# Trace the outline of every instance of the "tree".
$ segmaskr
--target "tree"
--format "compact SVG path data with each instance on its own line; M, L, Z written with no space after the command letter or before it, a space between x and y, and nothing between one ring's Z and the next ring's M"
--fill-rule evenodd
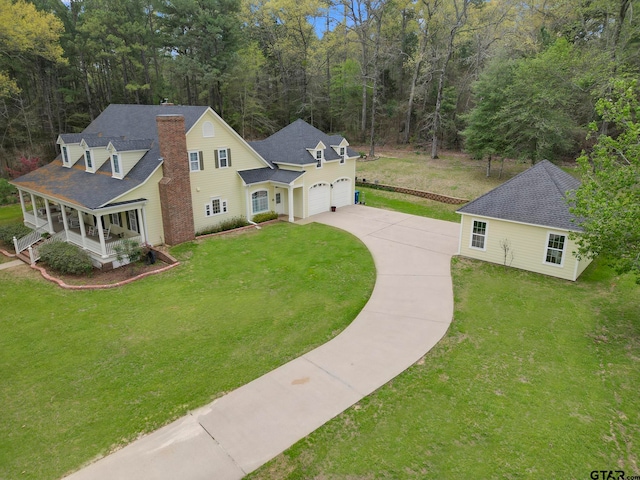
M14 2L10 0L0 0L0 98L18 93L20 89L15 80L5 69L9 68L14 69L19 65L33 58L40 58L55 62L64 62L62 49L59 42L59 37L63 30L62 24L54 15L37 11L35 6L22 0Z
M632 272L640 285L640 92L637 81L618 80L614 83L612 96L599 99L596 105L596 111L609 126L609 134L600 134L591 153L584 153L578 160L582 175L582 186L575 192L574 205L570 211L580 219L580 225L585 232L575 236L580 257L592 258L596 255L603 255L609 259L619 273ZM594 121L590 126L590 135L597 135L600 126Z

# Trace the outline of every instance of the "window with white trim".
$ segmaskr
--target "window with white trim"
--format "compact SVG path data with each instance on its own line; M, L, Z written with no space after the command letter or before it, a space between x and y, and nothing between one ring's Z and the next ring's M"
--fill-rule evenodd
M92 161L91 152L90 150L86 150L85 153L85 161L87 169L91 169L93 168Z
M346 151L345 147L340 147L339 152L341 158L339 163L342 164L344 164L345 163Z
M128 210L127 215L128 229L137 233L140 233L139 226L137 211L138 210Z
M473 220L473 223L471 235L471 240L470 247L478 249L485 250L485 246L487 230L487 222L478 220Z
M322 150L316 150L316 162L317 160L316 168L321 168L322 164L323 153Z
M252 203L252 210L253 214L269 211L268 198L268 193L266 190L262 190L253 193L251 197Z
M190 171L193 172L200 171L201 167L200 156L198 151L190 151L189 153L188 151L189 159L189 163Z
M62 152L63 163L68 166L70 162L69 157L68 149L66 146L62 146L61 150Z
M205 216L210 217L215 215L227 213L228 210L227 201L223 200L219 197L215 197L210 200L205 206Z
M562 265L564 256L564 252L566 244L566 236L559 234L549 233L547 240L547 248L545 258L545 263L556 265Z
M119 155L114 153L112 156L113 173L118 175L121 173L120 170Z
M218 152L219 164L220 168L224 168L228 167L228 160L227 149L219 149Z
M113 214L109 214L110 218L110 224L112 225L121 226L120 215L119 213L111 213Z
M208 137L214 137L214 128L213 123L209 121L205 121L202 126L202 131L203 137L207 138Z

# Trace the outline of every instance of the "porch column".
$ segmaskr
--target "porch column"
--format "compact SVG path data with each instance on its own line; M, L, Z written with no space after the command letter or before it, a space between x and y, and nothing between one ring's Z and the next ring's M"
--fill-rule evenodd
M86 232L84 223L84 219L83 212L79 210L77 210L78 214L78 218L79 224L82 240L83 247L86 248Z
M66 206L62 204L60 204L62 217L64 229L65 230L66 240L67 241L69 240L68 231L69 233L69 228L68 221L67 217Z
M101 214L97 219L97 227L99 238L100 244L101 246L102 258L106 258L108 257L106 251L106 243L105 236L103 228L104 223L103 222L103 217Z
M50 205L48 199L44 199L45 204L45 208L47 219L49 233L52 235L55 233L53 226L51 215Z
M288 203L289 217L288 221L292 223L294 222L294 215L293 194L293 186L289 184L288 189Z
M143 244L147 243L147 234L146 229L147 231L146 218L145 209L143 205L142 207L137 209L137 213L139 220L140 225L139 227L141 239L141 243Z
M23 221L26 217L26 207L25 205L23 191L21 190L19 190L19 197L22 211L23 215Z
M37 208L35 200L35 196L31 193L30 195L32 207L32 211L34 216L34 221L36 229L36 231L39 227L38 222L38 215Z
M251 209L251 198L249 192L249 185L247 185L245 190L246 196L246 217L249 222L251 219L251 213L250 215Z

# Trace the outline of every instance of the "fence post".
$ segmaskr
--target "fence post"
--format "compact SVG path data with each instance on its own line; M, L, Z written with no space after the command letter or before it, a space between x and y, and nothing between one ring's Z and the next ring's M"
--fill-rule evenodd
M29 246L28 249L31 265L35 265L36 261L35 262L34 252L32 246Z
M13 243L16 254L19 254L18 247L17 239L14 235L13 239Z

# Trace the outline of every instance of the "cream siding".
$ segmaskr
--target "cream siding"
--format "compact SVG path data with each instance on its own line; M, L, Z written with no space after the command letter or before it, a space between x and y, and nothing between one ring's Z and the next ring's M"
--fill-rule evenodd
M158 245L164 243L164 235L160 197L158 185L163 176L163 172L162 168L158 168L147 181L146 183L117 199L116 201L120 202L140 199L143 198L148 200L144 207L147 233L147 243L154 245ZM142 222L143 218L138 220Z
M187 151L202 151L204 170L190 173L191 189L195 231L197 232L235 216L247 216L246 189L236 171L267 167L266 163L233 131L216 116L211 111L207 111L191 129L187 134ZM227 201L228 212L208 217L205 213L205 205L217 197ZM231 166L226 168L215 168L215 151L227 147L231 152ZM203 137L203 125L207 121L213 123L215 136L211 137ZM274 196L272 187L269 193L270 205L273 209L276 205L271 203Z
M84 162L84 149L78 144L66 144L62 143L61 146L63 145L67 147L67 149L69 156L69 163L68 167L71 167L80 161Z
M461 214L460 255L499 264L505 264L504 251L500 244L502 240L508 239L513 257L507 258L507 265L517 268L574 281L581 272L585 269L589 262L584 260L579 262L573 254L577 249L575 242L569 239L569 232L552 228L517 223L483 217ZM566 236L562 266L545 263L548 237L549 232ZM474 219L487 222L487 232L485 240L485 250L471 247L471 233Z
M344 164L340 164L338 160L327 162L323 162L322 168L316 168L315 165L308 165L304 177L304 183L303 193L304 197L304 213L294 210L294 214L298 217L299 213L303 213L303 218L308 217L308 205L309 191L310 187L318 183L327 183L331 184L341 178L350 178L351 190L350 195L353 200L355 196L355 178L356 160L348 158Z
M135 166L146 153L143 149L142 151L133 151L113 152L119 155L120 169L122 177L125 177Z

